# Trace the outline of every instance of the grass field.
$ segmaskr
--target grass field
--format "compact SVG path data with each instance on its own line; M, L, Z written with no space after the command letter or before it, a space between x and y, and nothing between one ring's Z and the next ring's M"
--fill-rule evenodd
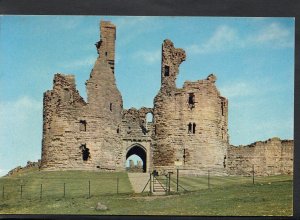
M180 177L180 184L190 191L188 192L173 193L167 196L149 196L146 194L134 194L126 173L108 173L77 171L71 171L49 172L34 170L30 170L19 174L12 177L0 178L0 214L75 214L98 215L209 215L228 216L226 215L257 216L267 215L282 216L292 215L292 197L293 193L292 186L292 176L283 176L257 177L254 186L252 183L252 179L248 177L210 177L210 189L208 189L207 181L207 177ZM108 211L95 211L95 205L100 202L108 207ZM174 181L170 186L175 190L176 188ZM21 184L22 186L22 199L21 196ZM3 196L3 185L4 187L4 199Z

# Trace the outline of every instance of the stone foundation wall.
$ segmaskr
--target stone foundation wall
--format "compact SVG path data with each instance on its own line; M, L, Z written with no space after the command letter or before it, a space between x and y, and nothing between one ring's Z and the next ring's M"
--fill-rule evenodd
M244 146L229 146L227 153L227 170L229 175L252 175L253 164L254 166L255 175L260 175L264 176L268 175L285 174L293 175L293 162L294 140L281 140L278 138L273 138L266 141L262 141L256 142L252 144Z

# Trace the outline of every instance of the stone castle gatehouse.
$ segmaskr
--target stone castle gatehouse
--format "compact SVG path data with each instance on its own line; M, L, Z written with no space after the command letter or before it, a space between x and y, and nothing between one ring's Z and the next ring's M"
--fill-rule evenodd
M175 83L179 70L179 65L187 58L184 49L176 48L170 40L164 40L162 47L161 78L161 87L154 100L153 108L143 107L139 109L132 108L124 110L122 97L115 82L115 52L116 26L106 21L100 21L101 40L95 44L99 55L86 83L87 101L82 98L76 88L74 75L55 74L53 82L53 89L44 93L43 112L43 134L41 168L48 170L98 170L125 171L127 158L134 154L139 156L143 162L143 172L149 172L155 169L160 170L172 170L176 168L187 169L200 173L209 169L221 174L238 174L247 169L253 158L264 157L260 163L261 171L265 173L273 159L266 160L265 158L275 158L272 153L265 154L265 148L276 145L276 153L277 163L272 167L274 173L292 173L293 141L280 141L271 139L258 147L254 144L239 151L229 144L228 127L228 100L220 94L215 85L216 76L211 74L205 79L192 82L186 81L182 88L177 88ZM147 122L147 114L152 114L153 120ZM243 155L247 155L247 159L243 160Z

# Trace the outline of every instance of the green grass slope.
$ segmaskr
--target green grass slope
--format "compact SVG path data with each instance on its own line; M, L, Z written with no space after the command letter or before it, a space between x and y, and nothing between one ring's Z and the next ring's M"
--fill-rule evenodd
M166 196L149 196L145 194L133 194L132 188L128 179L127 173L111 173L80 171L57 171L49 172L33 169L22 172L10 177L0 178L0 214L74 214L97 215L182 215L255 216L269 215L278 216L283 216L292 215L292 197L293 193L292 186L292 176L284 176L260 177L256 178L256 184L252 185L252 179L248 177L211 177L210 181L211 187L208 189L206 177L180 177L180 184L187 189L192 190L189 192L182 192ZM109 209L105 211L96 211L95 207L98 202L105 204ZM176 190L176 186L173 181L171 188ZM21 195L21 184L22 186L22 198Z

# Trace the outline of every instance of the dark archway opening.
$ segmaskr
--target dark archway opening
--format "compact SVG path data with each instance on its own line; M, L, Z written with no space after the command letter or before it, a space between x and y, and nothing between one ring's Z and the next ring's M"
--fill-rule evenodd
M126 161L130 156L134 155L137 155L142 161L142 166L143 172L146 172L146 151L140 146L136 145L134 146L127 152L126 157Z

